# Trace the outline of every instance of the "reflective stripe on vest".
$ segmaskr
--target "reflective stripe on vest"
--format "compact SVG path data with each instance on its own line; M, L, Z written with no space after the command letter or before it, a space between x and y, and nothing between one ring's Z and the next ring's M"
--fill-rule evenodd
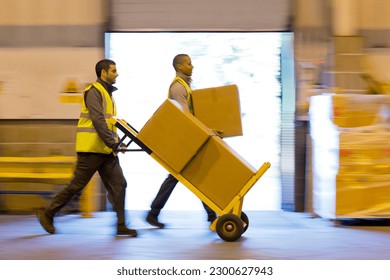
M90 152L108 154L112 153L112 149L106 146L103 141L97 133L90 118L88 109L86 106L84 98L83 98L81 111L80 116L78 123L76 138L76 152ZM109 129L113 134L113 136L116 136L116 126L110 123L109 118L116 115L116 108L114 100L100 83L96 82L88 87L84 90L84 95L92 88L90 87L94 87L102 94L102 103L103 111L105 115L106 122Z
M183 85L186 91L187 95L187 102L189 110L193 115L193 111L192 94L192 90L185 80L177 76L172 80L171 86L175 83L177 82ZM168 93L168 98L172 100L170 90Z

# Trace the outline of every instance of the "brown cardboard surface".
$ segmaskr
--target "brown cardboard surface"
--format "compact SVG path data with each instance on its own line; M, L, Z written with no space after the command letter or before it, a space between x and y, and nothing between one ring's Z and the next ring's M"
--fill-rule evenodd
M223 209L230 203L235 196L246 184L249 180L257 171L243 159L230 147L221 139L217 136L212 136L188 165L184 169L181 174L185 178L201 192L219 207Z
M378 214L382 213L382 210L387 211L389 210L385 207L382 209L382 205L388 205L390 197L390 188L389 177L388 175L378 176L373 176L370 174L366 174L353 175L337 175L336 180L336 215L353 215L354 213L367 214Z
M228 85L219 87L200 89L192 91L192 96L194 111L194 115L208 127L211 129L223 131L222 136L225 137L243 135L242 129L240 103L238 89L236 85Z
M191 114L181 109L180 105L175 101L167 99L162 104L139 132L137 138L140 140L171 167L177 172L180 172L184 167L194 156L213 132L209 129Z
M354 127L374 125L383 121L381 117L383 111L390 102L389 96L385 95L373 95L351 94L343 94L337 95L332 95L332 103L333 115L332 117L335 124L340 127Z

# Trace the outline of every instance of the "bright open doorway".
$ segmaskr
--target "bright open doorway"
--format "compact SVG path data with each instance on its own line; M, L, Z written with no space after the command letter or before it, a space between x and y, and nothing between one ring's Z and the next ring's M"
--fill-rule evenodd
M223 139L254 167L259 168L264 161L272 162L271 168L253 187L245 197L243 210L279 210L281 205L280 157L281 73L281 33L242 32L132 32L128 33L106 33L106 57L116 61L119 74L116 85L120 89L115 95L119 116L127 121L139 131L167 96L168 88L175 74L172 64L172 59L176 54L185 53L190 54L194 67L192 88L195 89L234 84L239 88L244 136ZM148 209L167 173L161 166L144 152L130 152L120 156L122 167L128 182L126 201L126 208L130 210L141 210ZM179 183L164 209L169 210L196 210L203 209L198 198Z

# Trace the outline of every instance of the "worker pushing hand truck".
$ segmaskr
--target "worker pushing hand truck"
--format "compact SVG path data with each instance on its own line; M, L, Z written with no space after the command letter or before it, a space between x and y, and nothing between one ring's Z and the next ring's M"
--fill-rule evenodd
M139 132L123 119L113 117L109 120L124 134L119 143L128 147L134 142L139 148L135 149L124 149L120 151L145 151L180 182L191 191L215 212L218 216L210 226L211 231L216 231L221 238L226 241L236 241L246 231L249 225L248 216L242 211L243 199L246 194L271 166L267 161L257 170L251 166L210 129L203 124L192 115L182 110L179 105L174 101L167 99L154 114ZM171 150L178 146L182 147L182 151ZM165 122L168 118L171 122ZM184 146L182 141L186 141Z

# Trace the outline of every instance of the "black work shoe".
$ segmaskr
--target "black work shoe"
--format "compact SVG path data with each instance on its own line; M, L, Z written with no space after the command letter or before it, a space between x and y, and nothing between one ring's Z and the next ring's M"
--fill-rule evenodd
M213 215L209 215L208 217L208 221L211 223L213 223L217 217L215 214Z
M164 228L165 226L165 224L158 221L158 217L154 215L149 213L146 218L146 220L150 225L160 228Z
M45 231L51 234L54 234L55 232L55 228L53 225L53 219L49 217L45 214L44 209L38 209L37 213L36 213L38 220Z
M127 235L131 237L136 237L137 235L137 231L132 229L127 228L125 225L118 225L117 228L117 233L115 234L120 235Z

